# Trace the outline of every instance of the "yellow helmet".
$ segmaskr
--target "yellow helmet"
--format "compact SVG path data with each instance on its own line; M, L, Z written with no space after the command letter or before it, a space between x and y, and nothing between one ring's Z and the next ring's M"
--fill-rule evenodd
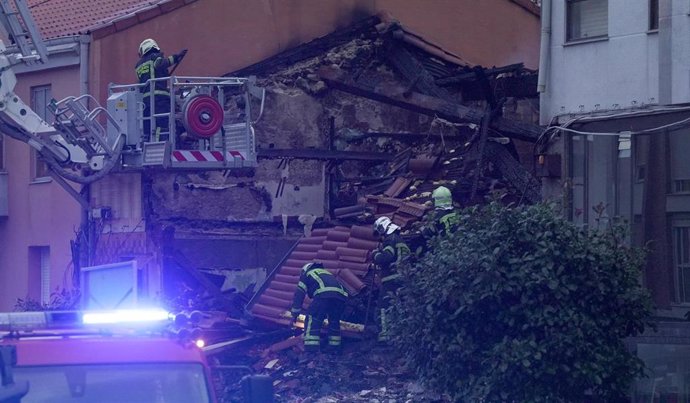
M148 38L144 40L143 40L139 46L139 56L142 56L148 52L152 49L160 50L160 48L155 40L151 39L152 38Z
M439 186L439 187L435 189L432 193L432 197L434 201L434 205L435 209L448 210L453 209L453 204L451 191L447 188L443 186Z

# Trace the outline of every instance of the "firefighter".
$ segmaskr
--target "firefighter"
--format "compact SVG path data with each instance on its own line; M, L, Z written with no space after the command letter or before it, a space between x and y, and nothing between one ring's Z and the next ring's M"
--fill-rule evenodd
M438 186L432 193L432 197L434 205L434 210L429 223L422 229L422 233L427 239L437 235L441 235L453 233L456 230L459 223L459 214L454 209L451 191L447 188L443 186Z
M155 133L151 133L151 110L151 95L154 96L153 114L170 113L171 109L171 100L166 81L155 81L152 87L148 80L169 77L169 68L180 63L187 53L187 49L183 49L180 53L166 57L161 50L155 40L149 38L142 41L139 47L139 54L140 58L136 66L136 73L140 84L147 84L140 87L140 91L143 95L144 109L144 137L149 141L156 141L167 140L168 134L160 135L169 131L169 120L168 116L155 117Z
M408 258L411 254L409 247L404 241L401 235L400 227L391 222L390 218L384 216L377 219L374 224L374 233L381 237L381 244L373 253L372 257L374 263L379 270L380 283L378 311L379 317L379 330L378 341L385 342L389 340L388 325L386 318L386 310L389 306L389 294L395 291L400 285L400 274L396 272L397 267L404 259Z
M316 262L303 265L299 281L294 296L291 312L293 324L299 315L304 299L308 295L311 300L307 313L305 324L304 345L306 352L318 352L320 348L321 336L321 328L324 320L328 318L328 351L338 354L341 350L341 342L340 321L343 314L348 296L347 292L342 285L321 263Z

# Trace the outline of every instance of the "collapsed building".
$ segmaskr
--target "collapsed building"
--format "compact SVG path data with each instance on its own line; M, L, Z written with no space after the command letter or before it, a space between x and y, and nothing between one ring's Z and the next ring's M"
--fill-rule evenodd
M458 205L471 205L495 193L516 202L534 202L540 199L539 175L549 175L546 168L534 164L533 145L542 133L537 121L536 73L519 65L485 67L473 65L405 29L388 15L371 17L228 75L233 76L255 76L268 92L261 119L256 126L257 166L229 171L146 171L142 173L145 232L102 232L97 244L97 264L113 262L115 257L130 256L148 276L162 275L164 288L156 290L144 275L139 285L143 299L175 295L174 306L225 310L239 318L248 302L248 312L265 322L283 323L282 314L291 300L301 265L317 258L338 275L355 296L368 286L370 252L377 244L370 226L376 216L388 215L405 230L425 215L431 190L442 183L452 189ZM98 208L99 195L129 176L114 175L103 180L91 195Z

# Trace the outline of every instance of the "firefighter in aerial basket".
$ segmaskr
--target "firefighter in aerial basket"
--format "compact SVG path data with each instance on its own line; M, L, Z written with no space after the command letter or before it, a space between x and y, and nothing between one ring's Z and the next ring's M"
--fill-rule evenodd
M386 316L386 310L389 306L389 294L394 292L400 285L400 275L397 271L398 265L405 259L409 258L411 254L410 249L402 237L400 227L392 222L389 218L384 216L377 219L374 224L374 230L375 234L381 237L381 245L372 253L373 261L377 268L380 279L381 286L379 292L379 302L377 308L379 327L378 341L383 342L389 341L389 326Z
M334 353L340 353L342 347L340 321L343 314L348 296L347 291L334 275L324 268L321 263L306 263L302 268L299 281L294 295L292 307L290 312L294 323L301 311L305 296L309 296L311 303L308 308L305 322L304 345L306 352L319 352L321 343L321 330L324 320L328 319L327 346L327 351Z
M139 83L143 85L139 89L143 96L144 134L146 141L160 141L167 140L169 136L169 116L163 114L169 114L171 110L171 101L170 94L166 81L155 81L149 84L149 80L168 77L170 73L169 69L180 63L187 53L187 48L176 54L166 57L155 40L148 38L141 42L138 53L140 58L135 68ZM151 119L155 123L153 132L151 128ZM159 114L163 116L152 117ZM153 102L150 100L153 95Z

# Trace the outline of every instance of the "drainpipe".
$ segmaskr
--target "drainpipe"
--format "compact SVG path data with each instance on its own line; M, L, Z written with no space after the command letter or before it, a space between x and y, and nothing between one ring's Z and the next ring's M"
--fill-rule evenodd
M659 65L658 69L659 77L659 92L658 97L660 105L669 105L673 103L673 46L672 37L673 35L672 0L659 0L659 22L658 43Z
M546 90L546 80L548 63L550 56L549 48L550 50L551 24L551 0L542 0L541 9L541 32L540 53L537 89L539 93L544 93Z
M90 44L91 40L89 35L81 35L79 39L80 47L80 68L79 72L80 78L80 95L83 95L89 93L89 52Z
M93 248L94 244L93 240L95 235L92 228L90 213L90 184L83 184L81 190L82 196L86 199L88 206L81 208L81 220L82 236L80 240L79 272L82 267L90 266L93 261L94 253ZM89 94L89 58L90 36L82 34L79 38L80 49L79 54L80 58L79 67L79 89L80 95ZM76 278L78 282L81 275L77 274ZM87 108L89 102L87 98ZM81 283L76 286L80 287Z

